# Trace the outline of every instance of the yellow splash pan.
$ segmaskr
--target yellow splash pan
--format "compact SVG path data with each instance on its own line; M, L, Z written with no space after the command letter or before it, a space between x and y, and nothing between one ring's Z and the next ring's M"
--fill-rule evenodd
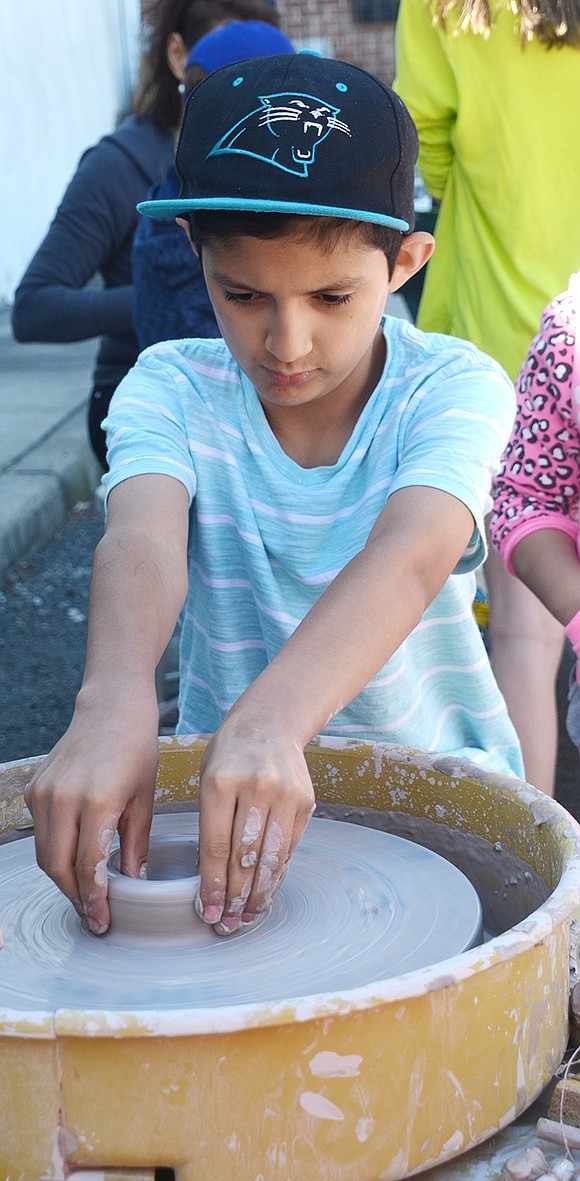
M176 1181L395 1181L456 1157L513 1121L542 1091L562 1059L568 1037L569 929L580 905L580 828L564 809L523 782L487 773L472 763L453 761L408 748L347 742L309 747L307 756L319 803L330 812L338 805L346 818L389 826L451 856L479 889L485 909L495 914L502 932L452 959L369 986L282 1003L158 1012L96 1011L0 1012L0 1176L3 1181L58 1181L94 1170L92 1177L152 1179L155 1166L173 1167ZM161 739L157 803L187 802L196 799L203 737ZM22 793L39 759L0 765L0 831L5 834L27 820ZM537 906L527 894L527 878L545 882L544 900Z

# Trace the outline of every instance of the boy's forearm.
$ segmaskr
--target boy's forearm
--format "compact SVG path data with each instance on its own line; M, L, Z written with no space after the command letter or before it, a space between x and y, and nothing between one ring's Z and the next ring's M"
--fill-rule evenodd
M128 685L136 688L142 684L151 684L158 662L170 639L186 593L185 566L172 558L144 532L121 528L107 532L97 548L92 573L86 667L82 693L85 698L102 692L111 704L117 693L126 694Z
M253 683L239 701L245 712L254 713L257 723L265 717L271 720L276 716L284 723L302 748L317 734L324 731L335 715L350 702L394 652L420 618L421 612L411 610L412 595L406 596L404 614L397 619L384 617L371 621L371 604L367 595L359 608L367 614L353 623L353 614L346 607L348 599L358 611L359 605L354 603L358 579L353 579L351 593L342 595L338 582L309 613L271 663ZM384 603L393 606L393 599L386 593Z
M416 559L417 549L410 538L400 535L385 544L382 538L370 542L343 570L308 614L275 658L238 702L248 720L276 716L302 746L325 728L334 716L352 700L394 653L421 618L460 556L462 545L458 542L457 553L436 570L431 563Z

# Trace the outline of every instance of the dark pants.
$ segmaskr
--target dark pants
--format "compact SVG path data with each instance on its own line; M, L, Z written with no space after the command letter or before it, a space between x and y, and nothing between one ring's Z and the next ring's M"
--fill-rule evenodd
M398 291L405 299L413 322L416 322L426 274L426 267L422 267L420 271L407 280ZM415 230L419 231L434 232L438 210L438 203L434 203L433 209L428 213L417 213L415 220Z
M111 399L116 387L99 386L94 388L91 394L88 409L88 432L92 449L104 469L108 470L106 454L106 437L101 424L107 415Z

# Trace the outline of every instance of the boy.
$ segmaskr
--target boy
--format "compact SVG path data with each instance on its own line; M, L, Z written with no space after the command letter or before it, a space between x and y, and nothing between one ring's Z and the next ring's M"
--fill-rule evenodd
M267 906L315 805L303 749L318 733L405 743L480 761L499 771L521 775L520 752L471 612L473 583L463 575L482 562L490 480L514 419L514 390L501 368L466 343L421 333L404 321L382 316L387 297L426 262L434 246L430 234L412 232L416 132L404 105L388 87L352 65L300 53L240 62L211 74L188 101L176 159L183 186L178 200L143 204L142 213L179 218L200 258L223 340L169 342L146 351L116 393L107 423L109 455L107 530L94 559L86 671L70 728L31 781L26 797L34 816L38 861L77 907L89 929L100 934L108 924L104 862L118 828L125 872L137 875L146 858L158 749L154 673L182 607L179 732L211 732L200 783L200 916L220 933L232 932Z

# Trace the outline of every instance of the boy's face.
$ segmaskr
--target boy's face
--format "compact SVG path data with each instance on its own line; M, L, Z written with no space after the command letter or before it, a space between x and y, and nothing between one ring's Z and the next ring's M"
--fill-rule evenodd
M231 352L254 385L273 429L297 417L314 425L323 410L325 427L359 413L379 380L384 362L384 343L380 323L389 288L389 272L384 252L362 244L358 239L339 238L333 250L325 253L318 244L291 235L271 240L242 237L225 242L212 239L203 249L203 269L219 327Z

